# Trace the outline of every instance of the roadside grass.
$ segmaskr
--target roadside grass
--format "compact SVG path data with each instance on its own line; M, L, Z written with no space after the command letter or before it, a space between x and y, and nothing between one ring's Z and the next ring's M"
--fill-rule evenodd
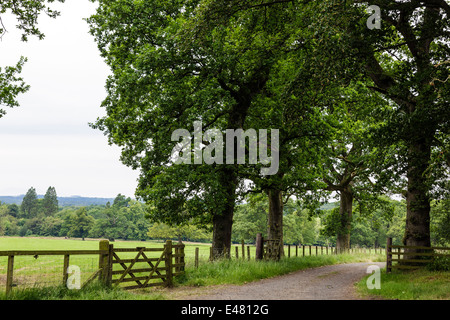
M394 271L390 273L386 273L385 269L381 269L380 285L381 289L368 289L366 282L369 275L360 281L357 285L357 289L363 298L369 298L393 300L450 300L450 271L430 271L425 268L412 271Z

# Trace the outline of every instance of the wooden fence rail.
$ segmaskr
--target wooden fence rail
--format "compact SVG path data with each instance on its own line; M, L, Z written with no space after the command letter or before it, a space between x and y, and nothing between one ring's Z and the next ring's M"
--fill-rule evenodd
M334 247L326 246L298 245L284 245L284 257L294 257L320 255L338 254L342 253L357 254L369 254L373 253L378 254L384 254L386 249L381 247L365 248L356 247L345 250L339 250ZM234 245L230 251L224 253L224 257L229 258L235 257L237 259L249 260L254 259L258 260L269 259L265 244L264 246L265 241L262 237L257 235L255 245L245 245L243 240L240 245ZM199 265L200 251L197 246L194 251L194 267L198 268ZM209 256L208 261L213 261L213 248L209 246ZM250 253L252 252L251 247L253 248L253 255ZM234 251L233 256L229 253ZM239 251L239 246L242 248ZM202 256L206 259L205 255Z
M394 269L416 269L424 266L434 261L436 257L450 257L450 248L446 247L435 247L413 246L408 246L392 245L392 238L387 238L386 255L386 272L390 272ZM393 264L394 261L397 264Z
M184 249L185 245L181 243L173 244L171 240L167 240L163 248L147 248L143 247L131 248L116 248L106 240L99 241L99 250L18 250L0 251L0 257L4 256L8 257L7 263L6 286L6 294L10 293L13 287L14 277L14 258L17 256L33 256L36 258L39 256L64 256L62 279L64 285L67 285L68 275L68 270L70 263L70 256L75 255L98 255L98 268L85 282L82 286L86 285L98 277L98 279L107 285L114 285L118 286L122 283L134 282L138 285L128 286L121 286L126 289L142 288L152 286L158 286L163 285L169 287L173 286L173 277L184 273L185 265L185 258ZM124 253L138 253L134 258L122 258L118 256ZM146 253L156 253L159 255L157 258L147 257ZM114 265L120 266L122 270L114 270ZM149 282L155 279L163 280L160 282ZM136 265L140 263L144 263L145 267ZM139 277L135 274L141 274Z

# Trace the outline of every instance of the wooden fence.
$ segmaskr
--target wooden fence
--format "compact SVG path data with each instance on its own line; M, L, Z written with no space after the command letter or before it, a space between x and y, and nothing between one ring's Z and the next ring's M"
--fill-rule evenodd
M86 285L97 278L107 285L117 285L124 284L135 281L136 285L120 286L125 289L131 289L148 287L153 286L164 286L171 287L173 284L173 277L184 273L185 264L184 243L172 244L172 240L167 240L163 248L147 248L143 247L131 248L116 248L106 240L102 240L99 244L99 250L18 250L0 251L0 256L7 256L6 294L10 293L14 285L14 260L16 256L33 256L36 258L39 256L64 256L62 272L61 271L63 285L66 285L69 276L68 271L70 263L70 256L77 255L94 255L98 256L98 267L81 286ZM137 253L134 258L118 257L124 253L128 255L130 254ZM159 256L155 258L145 255L150 252L157 252ZM162 280L155 282L150 281L155 279ZM120 266L118 270L113 266ZM146 267L141 267L143 263Z
M365 248L359 247L355 247L345 250L340 250L335 247L325 246L303 245L284 245L284 256L289 258L292 257L301 257L317 255L326 255L346 253L351 254L384 254L386 249L381 247ZM243 240L240 245L233 245L230 251L223 254L227 258L232 258L248 260L253 259L259 260L270 259L271 253L268 254L267 249L266 241L262 238L259 246L257 237L256 245L246 245ZM197 269L199 262L200 251L198 247L194 250L194 265ZM204 259L213 260L213 248L209 246L209 258L204 256Z
M435 247L413 246L408 246L392 245L392 238L388 238L387 241L386 253L387 259L386 268L386 272L390 272L394 269L416 269L424 266L432 262L437 257L446 257L450 258L450 248L444 247Z

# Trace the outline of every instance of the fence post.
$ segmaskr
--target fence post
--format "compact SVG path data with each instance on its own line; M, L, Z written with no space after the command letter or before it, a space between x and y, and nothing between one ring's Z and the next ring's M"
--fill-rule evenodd
M166 240L165 249L165 258L166 278L166 286L170 288L171 287L173 287L173 279L172 264L173 266L172 259L172 240Z
M109 255L113 253L110 249L109 241L107 240L101 240L99 243L99 250L105 251L108 253L101 253L99 256L99 268L102 269L102 270L99 276L100 281L107 285L109 284L110 264L110 260L113 258Z
M248 260L249 262L251 257L250 256L250 246L247 246L247 252Z
M175 265L178 265L180 261L179 256L179 250L178 246L176 246L174 249L175 261ZM177 273L181 270L180 269L178 266L175 266L175 268L174 272ZM181 243L181 239L177 244L177 245L179 244Z
M14 261L14 257L13 255L9 255L8 258L7 274L6 283L6 294L7 296L10 292L12 288L13 284L13 277Z
M257 233L256 240L256 247L255 260L262 260L263 256L263 238L261 233Z
M290 258L290 257L291 249L290 251L291 247L289 243L288 245L288 258Z
M195 268L198 268L199 262L199 249L197 246L195 249Z
M182 264L181 265L178 269L180 272L184 272L185 270L185 251L184 253L185 246L182 242L181 239L178 244L180 246L178 250L179 255L178 259L178 263Z
M388 237L390 238L387 238L386 253L387 257L386 264L386 272L389 273L391 272L392 264L392 244L392 238Z
M237 245L235 248L235 251L236 259L239 259L239 249Z
M67 286L68 275L67 270L68 272L69 262L70 256L68 255L64 255L63 273L63 286Z
M305 255L305 245L302 245L302 254L304 258Z
M242 257L242 259L245 260L245 243L243 238L241 241Z

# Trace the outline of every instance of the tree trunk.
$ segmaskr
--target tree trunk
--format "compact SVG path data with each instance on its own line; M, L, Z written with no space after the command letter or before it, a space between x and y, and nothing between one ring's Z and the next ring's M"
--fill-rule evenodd
M226 165L223 168L219 180L221 185L224 186L223 192L226 198L224 205L220 206L217 213L213 215L213 241L212 245L213 251L213 259L224 256L224 254L230 253L231 245L231 237L233 218L236 196L236 190L239 182L237 172L237 150L238 142L235 138L233 148L235 164L230 166ZM253 95L259 93L268 79L268 74L269 70L260 70L261 73L255 73L253 78L248 83L243 83L238 91L229 88L223 80L218 78L219 84L223 89L230 92L231 96L235 99L236 103L230 111L228 115L228 120L227 129L243 129L246 116L251 104Z
M426 172L431 154L431 147L423 141L410 147L409 158L409 164L407 176L408 180L408 187L406 195L407 209L405 232L403 241L405 246L424 246L431 247L430 234L430 200L428 196L429 188L426 176ZM417 257L411 256L407 256L408 259L417 259ZM420 250L409 249L412 252L419 252Z
M341 190L340 199L340 211L339 209L340 217L340 223L337 235L336 245L338 252L343 251L350 249L350 236L351 228L352 212L353 196L353 192L350 186L346 186Z
M213 220L213 239L212 243L213 253L212 258L215 259L220 258L225 256L229 257L231 246L231 237L233 216L234 209L227 212L222 212L222 214L218 214L214 215Z
M269 202L268 225L268 240L267 247L269 255L268 258L272 259L277 260L284 256L283 235L283 212L282 191L274 189L269 189L268 194Z
M226 198L225 198L222 206L218 206L218 212L214 214L212 220L213 224L212 255L212 259L215 259L223 257L230 253L231 245L231 239L233 219L235 203L235 198L237 183L236 173L234 168L224 167L221 173L220 182L224 187L223 191Z

